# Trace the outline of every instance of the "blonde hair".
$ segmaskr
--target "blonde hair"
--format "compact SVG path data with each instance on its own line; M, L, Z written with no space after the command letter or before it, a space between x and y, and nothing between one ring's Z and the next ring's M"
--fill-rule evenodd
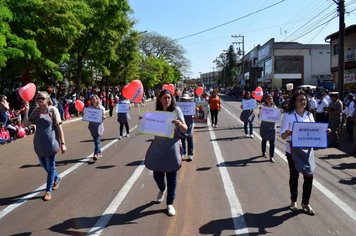
M98 107L102 109L103 108L104 108L102 105L101 101L98 95L92 95L90 98L91 100L94 99L97 101L98 105ZM92 104L91 105L92 107Z
M52 100L48 93L45 91L38 91L37 95L40 95L46 98L48 103L48 106L52 106L53 104Z

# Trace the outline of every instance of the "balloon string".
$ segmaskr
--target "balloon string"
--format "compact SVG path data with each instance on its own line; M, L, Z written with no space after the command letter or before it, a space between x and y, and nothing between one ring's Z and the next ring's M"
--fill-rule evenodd
M140 105L140 103L138 107L139 115L140 116L141 116Z

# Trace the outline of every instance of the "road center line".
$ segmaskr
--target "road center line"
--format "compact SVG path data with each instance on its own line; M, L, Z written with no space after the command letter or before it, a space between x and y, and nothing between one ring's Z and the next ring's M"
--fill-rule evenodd
M45 189L46 185L46 183L41 186L27 195L22 198L14 203L8 206L4 209L0 211L0 219L1 219L6 215L21 205L37 195ZM69 174L82 165L87 162L91 159L94 153L91 153L90 155L83 159L79 161L79 162L60 174L59 175L61 178ZM103 151L111 146L115 143L119 141L118 139L115 139L100 149ZM130 129L130 133L131 132L137 128L137 124L136 126Z
M249 235L248 229L244 218L242 208L237 196L236 195L235 189L231 179L227 170L227 165L226 167L225 161L222 156L220 148L216 139L216 137L212 128L209 124L208 126L215 154L224 186L226 195L228 199L230 205L231 213L234 225L235 231L235 235Z
M314 186L322 193L333 202L341 209L347 214L355 221L356 221L356 212L344 202L333 193L325 187L319 182L314 178L313 183ZM275 148L275 153L279 156L286 162L288 162L284 154L279 149ZM242 125L244 123L240 120L229 111L226 109L223 110L225 111L231 115L236 121ZM261 142L262 140L261 136L257 133L254 132L254 136L257 137Z

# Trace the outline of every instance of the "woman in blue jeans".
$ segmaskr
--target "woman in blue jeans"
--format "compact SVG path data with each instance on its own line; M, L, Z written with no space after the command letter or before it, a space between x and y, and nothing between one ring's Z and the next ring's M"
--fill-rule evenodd
M104 124L103 122L106 117L105 114L105 108L103 107L99 98L97 95L93 95L90 99L91 100L91 104L90 108L99 109L103 110L102 111L103 117L102 115L103 120L101 123L91 122L89 122L88 129L89 129L94 141L94 147L95 145L93 159L95 161L99 159L102 155L100 147L101 142L101 138L104 133Z
M34 138L34 148L40 163L47 173L47 178L46 193L43 200L47 201L52 198L52 190L58 189L61 179L55 169L56 154L62 149L62 154L66 152L66 148L64 139L64 135L61 124L62 124L59 112L52 104L52 100L47 92L41 91L37 93L37 107L35 107L30 116L28 115L29 111L29 103L25 101L26 112L24 118L24 123L27 128L31 124L36 124L36 132Z
M180 140L177 131L184 133L189 129L185 123L183 114L179 107L176 107L175 100L169 90L163 89L157 98L156 106L156 110L163 111L173 112L177 113L177 119L172 121L175 125L176 131L173 138L168 138L155 136L146 154L145 163L146 168L153 170L153 175L159 190L157 201L161 203L164 199L165 192L167 192L167 201L166 199L168 215L173 216L176 212L173 206L173 202L175 197L175 192L177 180L177 172L181 166L181 153ZM165 176L167 180L165 184Z

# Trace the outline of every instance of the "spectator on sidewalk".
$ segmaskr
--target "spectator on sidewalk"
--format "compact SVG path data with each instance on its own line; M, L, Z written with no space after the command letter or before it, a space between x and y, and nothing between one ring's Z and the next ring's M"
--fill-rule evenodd
M331 100L328 107L329 121L329 127L331 130L331 132L329 136L329 147L339 147L339 138L338 129L342 119L342 113L343 107L342 103L339 99L339 93L337 92L330 92L330 96Z

